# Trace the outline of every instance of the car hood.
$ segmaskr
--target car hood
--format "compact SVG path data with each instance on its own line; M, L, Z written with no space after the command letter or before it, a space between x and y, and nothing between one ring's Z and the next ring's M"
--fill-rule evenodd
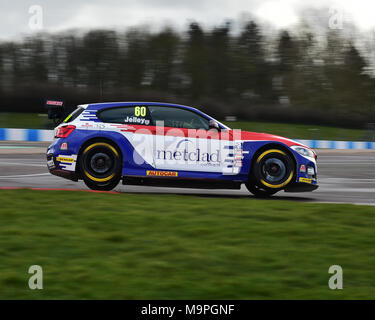
M241 134L241 139L244 141L273 141L282 143L288 146L289 147L295 145L303 146L304 147L310 149L310 148L294 140L290 139L284 137L266 133L259 133L246 131L242 131Z

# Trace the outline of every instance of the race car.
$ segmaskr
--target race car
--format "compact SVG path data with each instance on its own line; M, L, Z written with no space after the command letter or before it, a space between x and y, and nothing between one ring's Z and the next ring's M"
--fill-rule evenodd
M302 144L290 139L270 134L250 132L232 129L197 109L189 106L155 102L121 102L117 103L100 103L80 105L55 129L53 142L47 149L47 166L52 174L75 181L82 179L89 188L95 190L113 190L121 180L124 185L133 185L217 189L240 189L243 183L254 196L266 197L270 196L281 190L288 192L297 192L312 191L318 188L317 179L317 155L313 150Z

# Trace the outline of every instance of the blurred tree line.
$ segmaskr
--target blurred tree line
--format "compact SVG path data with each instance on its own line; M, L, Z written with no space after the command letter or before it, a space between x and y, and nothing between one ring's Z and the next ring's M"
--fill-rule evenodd
M241 120L262 120L325 124L355 127L362 127L369 122L375 122L375 80L370 72L370 66L357 49L352 39L343 36L339 31L331 30L324 35L324 39L307 28L296 34L284 30L272 38L264 35L259 25L250 20L239 33L232 32L231 25L227 23L206 31L197 23L191 23L184 35L168 28L155 33L143 28L133 28L123 33L105 30L96 30L84 33L41 34L25 38L19 42L0 42L0 112L44 112L43 104L46 98L60 98L72 106L82 103L106 101L164 101L187 104L197 107L221 119L228 115L235 115Z

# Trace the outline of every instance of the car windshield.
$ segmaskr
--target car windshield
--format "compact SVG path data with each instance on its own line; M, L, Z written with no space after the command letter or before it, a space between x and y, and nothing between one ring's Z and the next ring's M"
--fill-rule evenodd
M219 124L219 126L223 127L224 130L232 130L231 128L219 121L213 118L202 112L203 114L207 116L207 118L210 118Z
M222 126L224 130L233 130L231 128L224 124L220 122L215 119L212 120L216 121L220 126Z

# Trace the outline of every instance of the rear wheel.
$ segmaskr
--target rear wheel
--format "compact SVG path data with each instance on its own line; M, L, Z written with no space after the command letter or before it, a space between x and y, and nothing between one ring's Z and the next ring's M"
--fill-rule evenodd
M84 148L80 156L79 164L83 179L86 185L93 190L100 190L109 191L116 187L121 178L121 169L122 171L121 157L118 149L108 142L100 141L95 141L84 147Z
M291 182L295 173L293 160L288 153L280 149L266 149L257 156L252 168L252 171L250 175L249 180L246 184L248 190L256 196L261 197L267 197L272 195L284 188Z

